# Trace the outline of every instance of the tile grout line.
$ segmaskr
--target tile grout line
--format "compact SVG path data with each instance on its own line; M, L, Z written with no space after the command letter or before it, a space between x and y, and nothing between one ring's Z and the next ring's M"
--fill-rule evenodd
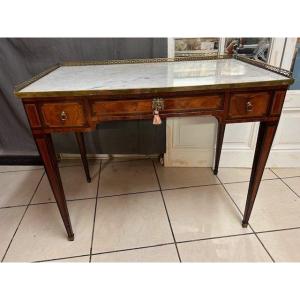
M249 180L245 180L245 181L229 182L223 182L225 183L221 182L224 184L231 184L244 183L248 183L251 181ZM269 178L261 179L261 182L266 181L278 180L279 178L277 177L275 178Z
M220 179L218 176L219 175L215 175L221 183L221 185L231 200L243 218L243 214L242 212L238 206L235 202L234 200L226 188L224 184Z
M262 246L265 250L271 259L274 264L275 262L275 260L272 256L269 251L261 240L258 235L254 230L250 224L249 225L252 230L253 230L256 237L261 244Z
M280 178L270 167L269 170L278 178L276 179L280 179Z
M153 166L157 180L159 186L160 192L163 202L165 209L165 210L169 224L170 228L173 238L174 242L178 257L180 263L181 262L182 262L178 248L174 233L171 223L171 222L167 208L163 194L163 193L159 179L155 165L154 161L151 158Z
M180 189L197 188L211 186L217 186L222 185L221 181L220 183L205 184L201 185L196 185L179 187L160 189L163 191L177 190ZM136 192L124 193L120 194L116 194L104 196L100 196L97 198L101 199L102 198L115 197L127 195L148 193L153 192L157 192L161 190L159 189L157 190L153 190ZM82 198L66 199L67 203L69 201L80 201L85 200L94 199L94 197L85 197L87 198ZM48 201L46 202L30 203L29 206L44 204L57 203L54 201ZM0 209L12 208L19 207L25 207L28 205L26 204L24 205L17 205L0 207ZM240 181L236 182L233 182L223 183L226 184L246 183L250 181ZM264 179L261 181L273 180L277 180L281 178L273 178L271 179ZM295 178L293 177L288 177L291 178ZM20 171L15 171L18 172Z
M276 262L275 261L263 243L258 236L253 228L249 223L248 225L261 245L269 256L271 258L272 262ZM243 216L243 213L242 212L226 188L224 184L220 181L223 187L227 194L230 198L242 216ZM216 177L220 180L218 176L216 174ZM250 184L250 181L249 182Z
M58 258L49 259L36 261L33 261L33 263L38 263L49 262L53 261L62 260L76 258L84 257L88 257L91 255L89 254L84 254L82 255L78 255L66 257Z
M288 189L292 191L298 198L300 198L300 194L299 196L298 193L295 192L284 180L280 177L277 178L280 179L280 180L284 185L288 187ZM277 177L279 175L276 174L272 171ZM288 177L291 178L293 177Z
M106 254L123 252L144 249L159 247L170 245L174 245L174 242L170 242L170 243L157 244L153 245L145 246L130 248L114 250L101 252L97 252L92 254L92 256L97 255L102 255ZM46 260L36 261L33 262L43 262L61 260L65 259L81 257L90 256L90 254L82 254L84 255L78 255L74 256L55 258Z
M96 199L94 212L93 223L92 233L91 242L89 257L89 263L91 263L92 253L94 237L95 224L97 211L98 197L99 192L100 180L102 168L102 159L100 162L99 169L98 182L97 186Z
M252 232L247 233L235 234L230 235L218 236L205 238L201 238L189 240L179 241L177 242L178 244L185 243L197 242L209 240L219 239L226 238L237 237L242 236L253 235L256 233Z
M258 231L255 233L259 234L269 233L278 232L292 230L296 230L298 229L299 231L300 227L300 226L296 227L292 227L288 228L276 229L272 230Z
M99 196L99 199L114 197L123 196L130 195L141 194L154 192L158 192L161 190L157 189L155 190L142 191L138 192L132 192L126 193L116 194L104 196Z
M157 244L155 245L143 246L131 248L120 249L116 250L106 251L101 252L93 253L93 257L95 255L101 255L113 253L117 253L121 252L132 251L136 250L152 248L161 247L169 245L175 245L175 243L174 242L171 242L167 243Z
M300 177L300 175L296 176L298 175L294 176L279 176L275 171L274 172L272 168L269 168L270 171L277 176L277 178L283 179L290 178L295 178Z
M34 197L42 180L45 175L45 171L44 171L34 191L31 198L30 199L29 203L28 203L24 212L14 233L5 252L1 260L1 262L3 262L6 256L14 238L21 224L28 209L30 205L30 204Z

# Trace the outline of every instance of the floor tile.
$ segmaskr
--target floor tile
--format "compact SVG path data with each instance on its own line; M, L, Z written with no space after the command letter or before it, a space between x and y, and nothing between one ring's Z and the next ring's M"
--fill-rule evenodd
M79 199L92 198L96 198L99 174L100 164L90 164L89 166L92 182L90 183L87 182L83 166L74 166L64 167L60 168L60 172L65 193L67 200ZM31 203L35 203L56 202L52 192L47 176L44 176L40 185Z
M40 169L43 169L43 166L41 165L28 166L28 165L23 166L21 165L1 165L0 168L0 173L3 172L23 171L24 171Z
M272 171L280 177L282 178L287 177L289 177L300 176L300 168L272 168Z
M97 213L96 218L94 236L93 253L119 250L147 246L155 245L173 242L172 236L168 221L160 192L149 192L147 193L135 194L102 198L98 199Z
M0 207L12 206L21 205L27 205L30 201L37 186L44 172L41 168L40 170L36 170L15 172L0 173Z
M242 228L241 223L241 216L234 204L227 194L223 187L215 185L216 186L210 186L163 191L163 193L166 203L175 237L177 241L184 241L193 239L206 238L228 235L244 233L250 232L249 229Z
M169 189L181 187L198 186L203 185L218 184L219 182L216 176L213 175L211 168L191 168L169 167L164 167L157 163L155 164L156 168L159 179L162 189Z
M64 226L55 203L45 204L30 206L27 211L9 249L4 261L17 262L28 262L67 257L89 254L90 250L92 233L95 199L91 199L84 201L73 201L68 203L71 221L75 235L75 241L68 241Z
M123 194L138 192L142 192L149 191L158 190L159 188L153 165L151 159L147 160L138 160L126 162L106 162L108 163L103 162L101 171L100 186L99 192L100 196L116 195Z
M218 174L219 179L224 183L239 182L245 181L249 181L250 179L251 172L251 168L220 168ZM262 179L270 179L277 178L277 176L268 169L265 169Z
M257 196L249 223L253 226L254 230L259 231L271 230L287 228L300 226L300 200L280 179L270 180L262 181ZM226 184L225 186L228 191L241 210L244 211L246 201L246 197L248 189L248 183L237 183L233 184Z
M300 195L300 177L295 177L293 178L286 178L282 180L285 182L299 197Z
M46 261L44 262L51 263L64 263L68 262L69 264L69 262L74 263L80 262L85 263L89 263L89 255L87 256L74 257L68 258L57 259L55 260ZM43 264L43 261L42 262Z
M276 262L300 262L300 250L299 252L300 244L300 229L294 229L292 230L288 230L272 232L258 234L259 237L272 256Z
M10 208L0 209L0 261L1 261L9 244L18 225L26 208L27 207L12 207L14 208Z
M179 261L175 245L165 245L163 246L153 247L126 251L116 252L104 254L96 255L92 255L92 262L179 262Z
M179 251L182 262L270 262L272 261L267 253L261 244L255 236L256 235L245 235L241 236L238 236L206 240L184 243L179 243L178 246Z

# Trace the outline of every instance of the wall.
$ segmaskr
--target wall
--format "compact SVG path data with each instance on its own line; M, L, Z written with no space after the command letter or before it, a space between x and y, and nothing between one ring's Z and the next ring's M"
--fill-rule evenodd
M14 85L28 79L52 65L62 61L75 60L98 60L167 57L167 39L161 38L74 38L39 38L31 39L6 38L0 40L0 156L13 155L38 155L21 102L13 94ZM165 151L165 125L153 127L150 121L124 121L118 122L106 123L99 125L98 130L91 133L85 133L88 153L95 153L122 154L126 153L139 154L161 153ZM78 152L74 136L70 134L56 134L54 138L55 147L58 152L73 153Z

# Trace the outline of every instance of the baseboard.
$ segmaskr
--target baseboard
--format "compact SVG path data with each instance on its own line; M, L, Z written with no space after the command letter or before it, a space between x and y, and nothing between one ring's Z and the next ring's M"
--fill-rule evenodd
M87 154L87 158L92 159L108 159L119 158L123 159L127 158L131 159L138 158L156 158L160 155L156 154L147 155L139 154ZM58 155L59 159L80 159L80 154L73 154L65 153L61 153Z
M43 165L43 163L40 157L41 156L37 156L33 155L31 156L13 155L0 155L0 165Z

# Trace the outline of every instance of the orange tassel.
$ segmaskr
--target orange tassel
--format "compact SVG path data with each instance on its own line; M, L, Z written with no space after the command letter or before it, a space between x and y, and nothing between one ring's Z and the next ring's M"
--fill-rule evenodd
M159 115L159 113L156 109L154 112L153 123L155 125L160 125L162 123L161 119Z

